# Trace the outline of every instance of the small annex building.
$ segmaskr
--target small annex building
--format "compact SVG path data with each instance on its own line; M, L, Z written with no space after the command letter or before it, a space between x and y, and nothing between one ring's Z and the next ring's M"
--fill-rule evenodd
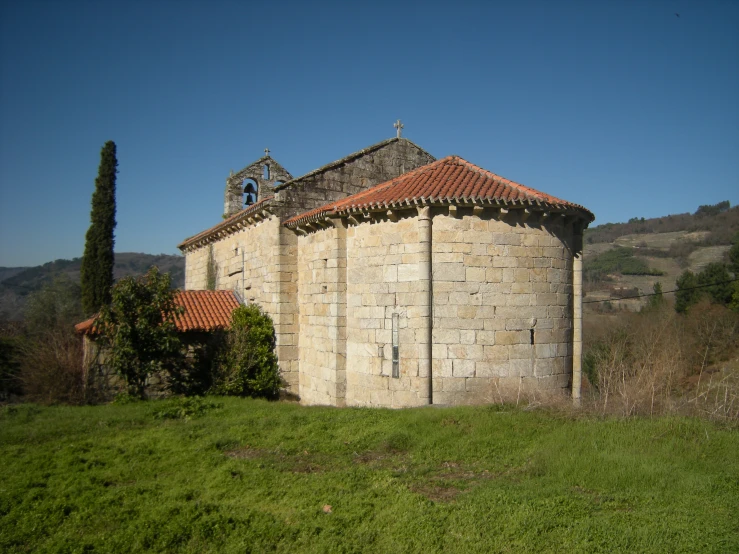
M186 350L207 343L212 333L230 329L232 312L242 303L233 290L177 290L173 301L183 311L175 316L175 327ZM86 373L85 382L91 380L97 383L98 390L112 392L123 388L123 382L106 363L106 351L97 343L98 330L96 326L97 314L75 326L75 331L83 337L83 347L84 357L83 368ZM147 386L150 394L159 395L164 393L166 383L163 380L163 376L158 374L150 377Z
M275 321L277 353L286 390L306 404L403 407L431 404L453 405L494 402L501 390L519 386L542 391L568 390L578 397L580 380L582 233L595 216L583 207L505 179L454 155L438 160L407 139L396 137L360 151L294 179L268 155L226 180L224 221L180 243L186 258L186 290L205 289L209 267L219 289L232 290L247 303L258 303Z

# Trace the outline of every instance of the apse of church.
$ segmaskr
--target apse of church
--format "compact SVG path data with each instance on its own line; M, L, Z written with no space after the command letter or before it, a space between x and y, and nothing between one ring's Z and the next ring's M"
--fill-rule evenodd
M500 387L522 387L579 394L581 340L582 264L582 232L595 217L587 209L500 177L453 155L437 161L430 154L401 136L402 123L396 122L397 136L369 147L294 179L269 153L227 178L223 221L179 244L186 257L186 289L205 289L208 260L212 253L217 265L217 288L233 290L245 303L257 303L273 318L277 339L277 354L286 391L299 395L303 403L316 404L403 407L430 404L464 404L493 402Z

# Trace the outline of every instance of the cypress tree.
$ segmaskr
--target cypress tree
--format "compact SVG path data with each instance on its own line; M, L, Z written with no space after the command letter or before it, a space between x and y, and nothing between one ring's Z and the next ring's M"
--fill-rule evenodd
M91 203L91 224L87 232L84 253L81 265L81 273L82 303L84 312L89 315L97 311L111 301L111 289L113 282L115 211L115 189L117 168L116 147L114 141L107 141L101 151L101 159Z

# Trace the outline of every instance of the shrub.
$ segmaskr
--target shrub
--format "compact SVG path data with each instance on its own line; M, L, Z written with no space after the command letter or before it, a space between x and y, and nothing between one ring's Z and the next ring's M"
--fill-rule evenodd
M705 266L698 276L698 285L707 285L716 284L713 286L707 286L704 290L712 299L716 303L726 305L730 303L732 295L731 280L731 276L726 266L723 263L713 262Z
M0 336L0 400L4 400L13 395L17 395L21 393L19 378L20 363L21 343L20 337L12 336Z
M237 308L232 315L232 327L228 334L225 347L215 365L214 372L214 385L211 392L219 394L271 398L277 398L281 384L276 356L274 350L276 341L272 319L254 304Z
M197 340L193 341L188 345L186 359L180 364L172 367L169 371L169 377L167 385L168 392L176 395L195 396L205 395L214 385L214 375L217 371L216 366L225 349L228 332L223 331L213 331Z
M175 325L175 316L182 310L174 303L174 292L170 287L170 278L168 274L160 274L156 267L152 267L145 276L123 278L113 287L111 304L103 307L97 325L101 335L100 344L109 349L108 363L126 382L129 394L144 398L147 378L154 373L173 370L183 362L182 347Z
M27 399L44 404L85 404L94 391L87 390L83 368L83 354L81 337L75 335L73 328L52 330L44 334L43 339L32 339L23 343L19 378L23 392Z
M677 290L675 294L676 303L675 304L675 310L679 313L685 313L689 307L700 299L702 290L694 288L698 286L698 280L697 276L687 269L677 278L676 282Z
M739 420L739 371L730 369L725 361L735 356L739 335L739 316L722 306L703 301L694 306L687 315L677 314L665 304L639 313L621 313L616 324L593 334L600 336L591 336L583 357L583 371L593 386L592 394L589 400L598 411L626 415L653 415L679 412L735 420Z
M88 402L94 395L94 391L86 387L83 365L82 339L75 334L73 325L83 319L80 297L80 287L65 275L58 275L49 283L44 284L40 289L30 295L25 312L25 336L17 343L19 358L18 381L23 394L30 400L46 404L60 403L79 404Z

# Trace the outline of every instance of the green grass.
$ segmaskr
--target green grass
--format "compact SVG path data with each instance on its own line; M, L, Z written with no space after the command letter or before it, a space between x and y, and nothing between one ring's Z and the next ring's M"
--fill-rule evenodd
M0 409L0 552L710 552L739 552L739 432L700 420L680 418L642 419L601 419L497 407L404 410L307 408L292 404L224 398L184 402L176 400L91 407L10 406Z

